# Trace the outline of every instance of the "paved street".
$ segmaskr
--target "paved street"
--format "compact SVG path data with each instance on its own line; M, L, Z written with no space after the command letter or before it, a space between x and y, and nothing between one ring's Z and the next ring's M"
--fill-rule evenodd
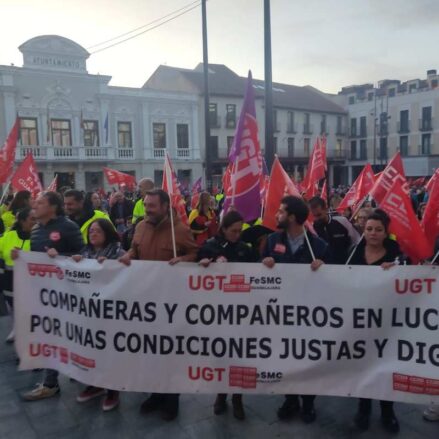
M207 395L195 396L182 394L180 414L176 421L166 423L156 414L145 416L139 415L139 407L146 395L138 393L122 394L120 407L113 412L103 413L100 408L100 401L94 401L84 404L76 404L75 397L81 385L61 377L62 394L49 400L30 403L20 401L20 393L32 386L40 379L40 372L17 372L14 349L3 342L7 334L10 323L9 317L0 317L0 387L2 394L0 401L0 439L60 438L64 439L152 438L182 439L197 438L320 438L382 438L391 437L380 428L377 403L368 433L358 433L351 424L356 407L356 401L344 398L320 397L316 403L318 418L314 425L306 426L298 418L286 423L277 421L275 411L283 398L279 396L252 396L244 397L247 419L241 422L234 419L230 410L224 416L214 416L212 410L213 396ZM421 417L423 406L396 404L396 410L402 428L398 438L423 439L439 437L439 423L426 423Z

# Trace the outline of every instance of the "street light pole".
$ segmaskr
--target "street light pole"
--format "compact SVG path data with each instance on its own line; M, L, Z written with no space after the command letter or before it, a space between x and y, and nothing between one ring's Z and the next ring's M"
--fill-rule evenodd
M273 127L273 121L272 76L271 36L270 2L271 0L264 0L264 46L265 74L265 151L265 158L268 170L270 171L273 162L274 156Z
M202 0L202 28L203 50L203 63L204 85L204 111L205 133L205 175L206 187L208 192L212 192L212 172L211 141L210 128L209 103L208 68L208 52L207 29L207 23L206 0Z

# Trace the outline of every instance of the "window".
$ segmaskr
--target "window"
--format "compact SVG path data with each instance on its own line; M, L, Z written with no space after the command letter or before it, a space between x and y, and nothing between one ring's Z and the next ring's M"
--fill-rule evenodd
M177 124L177 148L181 148L188 149L189 147L189 128L188 124Z
M366 139L362 139L361 141L360 139L360 159L363 160L367 160L367 143Z
M388 90L388 96L390 97L394 97L395 95L396 88L395 90L395 88L391 88L389 89Z
M304 153L305 157L309 157L310 153L310 138L304 138Z
M217 159L219 158L218 149L218 136L211 136L210 139L210 157L213 159Z
M424 155L430 155L431 151L431 134L424 134L422 135L421 154Z
M166 124L164 123L153 123L153 145L154 149L162 149L166 148Z
M362 116L364 117L360 117L360 137L367 137L367 129L366 120L366 116Z
M51 119L51 124L52 142L54 146L71 146L72 144L71 131L71 127L70 120Z
M369 92L368 95L368 101L372 101L374 98L374 92Z
M276 154L277 154L278 140L277 136L276 138L275 136L273 139L273 153Z
M357 122L356 118L351 118L350 121L350 133L351 137L355 137L357 134Z
M327 132L327 119L326 115L321 115L321 119L320 134L326 134Z
M85 120L87 121L83 121L83 126L84 146L87 147L95 147L99 146L99 140L98 121L97 121Z
M294 120L295 116L293 111L288 111L287 116L287 131L290 133L295 133L295 125Z
M349 99L349 104L355 104L355 96L350 96Z
M226 128L234 129L236 126L236 105L234 104L227 104L226 107Z
M273 110L273 127L274 131L279 131L277 116L277 110Z
M336 140L335 153L337 158L341 158L344 157L343 150L343 143L342 139L338 139Z
M409 85L409 93L411 93L415 91L417 87L417 84L415 83L413 83Z
M433 88L437 88L438 86L438 81L437 79L433 79L431 82L431 87Z
M408 136L400 136L400 141L399 148L401 156L407 156L408 154Z
M121 148L132 148L132 139L131 122L118 122L117 127L118 125L118 146Z
M294 157L295 142L295 138L293 137L289 137L287 141L288 147L288 157Z
M343 135L343 121L342 116L337 116L337 135Z
M35 118L20 118L20 137L21 145L30 146L38 146L38 140L37 119Z
M210 126L215 128L219 127L218 116L217 104L215 103L210 103L209 106L209 114Z
M311 134L310 118L310 114L308 113L304 113L304 126L303 133L306 134Z
M404 110L400 111L400 122L399 132L406 133L410 132L409 131L409 110Z
M227 156L229 156L232 145L233 144L234 136L227 136Z
M155 187L162 187L163 181L163 170L154 170L154 183Z
M387 160L387 137L382 137L381 139L380 137L379 148L379 159L382 160Z
M353 160L357 159L357 155L356 150L357 142L354 140L352 140L350 146L350 150L351 160Z

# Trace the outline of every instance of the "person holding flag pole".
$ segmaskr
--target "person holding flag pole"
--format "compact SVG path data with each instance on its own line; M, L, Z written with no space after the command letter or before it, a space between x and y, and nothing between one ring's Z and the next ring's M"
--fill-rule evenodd
M309 208L302 198L289 195L282 198L276 216L277 228L282 231L270 234L262 255L262 264L269 268L273 268L276 263L310 264L311 269L316 272L323 263L331 261L328 244L318 237L313 235L305 230L305 224L309 215ZM315 395L301 395L302 405L300 404L299 395L286 395L284 403L277 411L279 419L286 420L294 416L300 410L302 419L305 423L311 423L315 421L316 417L314 406Z

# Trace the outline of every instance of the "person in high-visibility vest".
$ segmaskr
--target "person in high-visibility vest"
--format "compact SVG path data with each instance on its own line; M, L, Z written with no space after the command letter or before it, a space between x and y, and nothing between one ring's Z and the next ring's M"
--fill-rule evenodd
M3 213L1 217L5 230L6 231L11 229L16 220L15 216L18 211L26 207L30 206L31 198L31 193L25 189L24 191L20 191L16 193L8 209Z
M134 206L132 218L132 223L135 224L140 220L144 218L145 216L144 199L147 192L154 189L154 181L149 178L142 178L138 184L139 193L139 197Z
M64 192L64 206L67 216L79 226L85 245L88 241L88 229L93 221L99 218L104 218L110 221L110 219L108 215L98 210L94 210L92 205L89 205L84 202L85 198L83 193L78 190L72 189Z
M30 251L30 237L31 231L36 222L34 216L30 207L25 207L17 212L16 220L10 230L6 232L0 239L0 257L4 262L5 269L4 270L2 286L5 299L11 309L13 306L13 270L14 262L11 255L13 249L19 249L25 251ZM6 340L9 344L14 341L14 333L12 329Z

